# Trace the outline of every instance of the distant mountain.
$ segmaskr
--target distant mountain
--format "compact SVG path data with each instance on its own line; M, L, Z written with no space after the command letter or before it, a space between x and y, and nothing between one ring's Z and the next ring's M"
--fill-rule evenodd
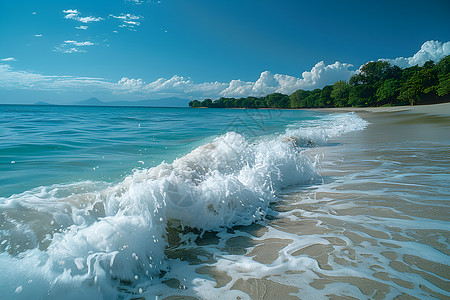
M54 104L48 103L46 102L39 101L33 104L34 105L41 105L41 106L56 105Z
M86 106L104 106L105 104L105 103L97 98L91 98L73 103L73 105Z
M96 98L92 98L77 102L73 103L73 105L86 106L128 106L151 107L188 107L189 100L175 97L170 97L172 98L167 98L152 100L128 101L120 101L104 102Z

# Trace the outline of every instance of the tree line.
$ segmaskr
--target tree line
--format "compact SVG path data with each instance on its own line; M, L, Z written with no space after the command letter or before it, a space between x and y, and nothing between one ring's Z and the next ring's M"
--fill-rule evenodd
M450 101L450 55L443 58L437 63L430 60L420 67L418 65L403 69L385 61L369 62L362 66L359 73L352 76L349 81L338 81L331 85L309 91L300 89L289 95L278 93L270 94L264 97L229 98L223 97L216 100L206 99L202 101L196 100L190 102L189 107L228 108L312 108L378 106L423 104L445 102Z

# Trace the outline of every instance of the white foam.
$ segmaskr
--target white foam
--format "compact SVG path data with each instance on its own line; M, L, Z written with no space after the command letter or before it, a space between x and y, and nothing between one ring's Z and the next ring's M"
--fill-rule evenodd
M8 298L21 286L20 298L31 297L76 298L80 296L114 298L120 292L113 287L122 281L132 285L150 281L163 270L168 270L168 262L164 255L167 220L178 219L183 225L203 230L218 230L235 225L248 225L263 217L270 203L276 199L276 193L287 186L309 183L318 178L314 162L302 153L302 140L311 140L315 143L323 143L329 138L354 130L362 129L367 123L352 113L324 118L318 121L291 126L282 134L256 138L250 140L237 133L229 132L177 159L170 164L163 163L151 169L136 170L121 183L113 185L97 182L86 182L38 188L0 200L0 208L6 217L4 221L7 229L0 231L0 240L9 240L3 245L8 252L0 253L0 262L4 276L0 285L0 294Z

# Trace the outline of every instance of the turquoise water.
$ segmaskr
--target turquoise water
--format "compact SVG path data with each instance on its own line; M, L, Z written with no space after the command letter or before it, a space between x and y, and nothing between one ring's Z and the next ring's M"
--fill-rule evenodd
M192 230L221 232L236 225L249 225L262 220L282 189L293 186L299 188L320 180L315 161L303 153L305 149L327 143L328 138L363 129L367 123L354 114L331 115L302 111L150 108L42 106L5 106L0 106L0 188L0 294L8 298L101 299L121 298L130 299L135 295L143 293L149 297L171 293L164 282L171 279L185 263L172 258L169 249L174 248L173 241L181 240L179 251L192 236ZM185 280L196 281L194 270L183 272ZM189 228L187 232L175 232Z
M0 106L0 299L173 299L180 296L192 299L342 299L449 298L449 262L449 126L448 115L402 112L329 114L303 111L97 107L21 106Z
M370 154L377 145L390 145L392 141L383 134L377 139L377 133L390 132L401 125L373 132L374 127L355 113L330 114L293 110L246 110L166 108L36 106L5 106L0 106L0 298L11 299L135 299L142 295L146 299L187 296L205 299L259 299L274 296L323 298L327 295L358 297L386 295L388 299L404 293L413 285L412 295L421 295L423 288L439 292L440 282L414 277L400 287L396 285L397 271L380 257L386 255L392 259L426 249L429 261L440 266L447 257L432 247L441 247L445 222L417 218L407 212L399 216L410 221L400 223L399 218L387 219L393 213L382 197L385 174L391 174L390 183L400 181L394 192L401 198L397 201L417 201L418 192L415 185L408 184L419 174L430 175L421 165L410 169L403 167L404 176L397 176L397 162ZM414 243L384 234L386 221L397 233L410 228L434 228L439 242L431 247L425 239ZM352 208L372 188L367 200L362 201L363 208L370 201L379 201L380 210ZM377 287L376 293L359 286L368 277ZM383 265L391 277L373 272L378 264ZM440 194L442 181L431 180ZM419 142L421 151L427 151L428 144ZM424 197L426 203L440 195ZM404 262L411 265L411 256L405 256ZM383 282L392 277L395 282L388 285ZM437 133L441 127L427 131ZM366 139L376 143L365 145ZM366 168L373 161L374 169Z
M117 182L133 172L134 168L146 168L158 165L163 161L170 162L219 135L232 130L250 138L282 131L286 125L303 120L317 119L320 114L311 112L287 110L242 110L171 108L105 107L47 106L23 106L1 105L0 111L0 196L7 197L40 186L88 180L112 182Z

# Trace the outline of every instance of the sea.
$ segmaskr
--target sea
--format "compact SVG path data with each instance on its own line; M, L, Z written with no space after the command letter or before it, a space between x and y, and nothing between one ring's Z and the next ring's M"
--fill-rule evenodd
M392 112L329 112L307 110L219 109L0 105L0 299L344 299L450 299L450 174L450 119L448 115L404 111Z

